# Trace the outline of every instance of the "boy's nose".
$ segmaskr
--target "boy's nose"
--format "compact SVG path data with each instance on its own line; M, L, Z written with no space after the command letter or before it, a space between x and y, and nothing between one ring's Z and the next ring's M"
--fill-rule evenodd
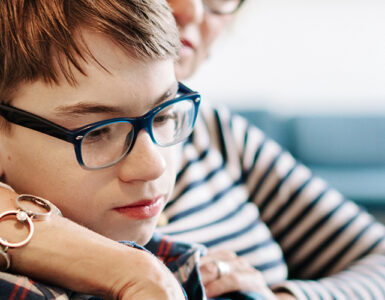
M145 130L141 130L138 135L135 143L129 154L123 159L119 172L119 177L123 182L142 181L149 181L154 180L161 176L166 169L166 162L165 158L162 154L158 145L154 144L149 135Z
M204 15L204 6L202 0L168 0L169 4L172 9L174 16L179 27L184 27L191 23L201 23L203 19Z

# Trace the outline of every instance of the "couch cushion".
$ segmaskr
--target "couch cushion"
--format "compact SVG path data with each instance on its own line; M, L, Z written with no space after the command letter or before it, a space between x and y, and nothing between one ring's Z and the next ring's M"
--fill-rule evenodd
M385 166L385 118L380 116L376 117L364 117L312 116L302 117L297 117L292 119L291 149L292 153L300 160L306 164L313 165L345 166L350 167L357 166L374 167Z
M368 167L328 167L311 165L309 166L315 175L319 176L328 182L333 187L340 191L344 196L361 204L369 205L373 206L378 205L384 205L385 195L385 168L377 167L370 168Z

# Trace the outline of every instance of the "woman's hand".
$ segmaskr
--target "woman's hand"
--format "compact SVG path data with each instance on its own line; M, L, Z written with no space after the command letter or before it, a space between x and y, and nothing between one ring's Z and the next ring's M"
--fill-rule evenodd
M261 273L242 258L237 256L234 252L222 250L220 251L209 251L207 255L201 258L200 269L202 279L208 298L213 298L226 293L237 291L245 291L254 292L259 294L270 300L283 299L296 299L289 294L279 293L281 294L276 295L269 289ZM222 262L225 266L224 270L226 274L221 274L220 267Z
M34 221L35 231L29 243L24 246L7 250L11 257L11 272L81 293L100 296L107 299L122 300L128 299L159 300L181 300L185 299L181 286L173 275L155 256L142 250L126 246L95 233L67 219L53 214L47 221ZM9 240L19 241L25 239L25 226L19 227L17 222L0 222L0 228L1 236ZM16 209L14 200L18 194L0 187L0 212Z

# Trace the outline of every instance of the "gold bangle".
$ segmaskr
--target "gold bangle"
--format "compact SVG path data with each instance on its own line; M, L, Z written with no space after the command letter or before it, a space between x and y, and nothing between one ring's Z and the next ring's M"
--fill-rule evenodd
M59 215L61 215L60 211L57 207L47 200L43 198L32 195L26 194L20 194L15 200L17 207L21 210L28 214L32 219L41 220L45 220L49 218L50 217L52 213ZM31 210L24 207L22 203L23 201L25 202L26 201L31 202L38 205L43 208L47 212L36 212Z
M14 215L17 221L21 223L27 224L28 228L29 226L29 231L28 235L25 239L20 242L13 243L8 241L7 240L0 237L0 245L4 246L5 247L14 248L21 247L28 243L32 237L32 236L34 232L34 226L32 220L32 219L26 212L19 210L11 210L9 211L3 212L0 216L0 220L8 216Z
M12 210L6 211L0 214L0 222L4 219L9 217L14 216L17 221L27 226L29 231L27 236L24 240L17 242L10 242L5 239L0 237L0 254L5 260L5 264L1 265L0 263L0 270L6 270L10 267L11 263L11 258L7 252L8 248L16 248L21 247L27 244L31 239L33 235L34 231L34 225L32 221L33 219L40 220L46 220L50 217L52 213L59 215L62 215L60 211L57 207L47 200L36 196L25 194L20 194L15 200L18 210ZM22 201L28 201L38 205L47 212L36 212L26 208L23 204Z

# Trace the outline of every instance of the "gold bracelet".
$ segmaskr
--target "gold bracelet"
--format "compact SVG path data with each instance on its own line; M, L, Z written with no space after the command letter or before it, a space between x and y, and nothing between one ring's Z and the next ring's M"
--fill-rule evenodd
M46 220L50 217L52 213L59 215L61 215L60 211L57 207L47 200L36 196L25 194L21 194L15 199L18 210L12 210L6 211L0 214L0 222L4 219L11 216L15 217L17 221L28 226L28 233L27 237L23 240L18 242L10 242L5 239L0 237L0 250L1 248L0 255L5 258L5 270L10 267L10 258L7 252L8 248L16 248L21 247L27 244L31 239L33 235L34 231L34 225L32 221L33 219L38 220ZM28 209L24 207L22 201L28 201L38 205L47 212L36 212Z
M28 227L29 232L27 236L24 240L15 243L7 241L7 240L0 237L0 245L4 247L13 248L21 247L28 243L32 237L34 230L34 226L32 222L32 218L25 212L20 210L9 210L11 211L7 211L0 214L0 221L4 218L11 216L15 216L16 220L20 222L21 223L26 224Z
M52 213L62 216L62 215L59 209L53 204L49 201L43 198L38 197L33 195L25 194L20 194L15 200L16 204L19 209L19 210L23 211L29 215L32 219L42 220L46 220L50 217ZM35 212L28 209L23 205L23 201L26 202L31 202L37 204L41 207L47 211L43 213L39 212Z

